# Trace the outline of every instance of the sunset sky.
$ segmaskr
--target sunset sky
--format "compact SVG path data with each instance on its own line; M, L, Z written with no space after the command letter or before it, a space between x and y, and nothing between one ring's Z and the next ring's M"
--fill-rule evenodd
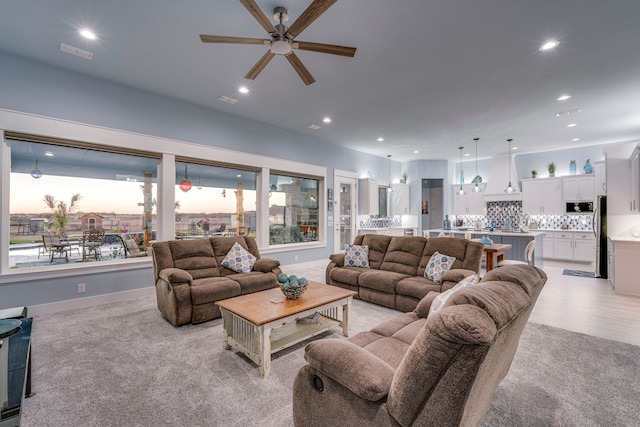
M143 202L143 193L140 187L143 183L111 180L65 177L46 175L36 180L28 174L11 173L10 194L10 214L34 214L51 212L42 199L47 194L51 194L54 198L68 203L74 193L80 193L82 197L75 211L88 212L114 212L122 214L134 214L143 212L143 207L137 204ZM180 213L232 213L236 211L236 201L234 189L226 189L226 197L222 197L222 188L205 188L199 189L194 185L190 191L185 193L176 186L176 200L180 202ZM256 204L255 191L244 190L243 194L245 210L255 210ZM284 193L274 193L269 204L285 205ZM153 192L155 198L156 187L154 183Z

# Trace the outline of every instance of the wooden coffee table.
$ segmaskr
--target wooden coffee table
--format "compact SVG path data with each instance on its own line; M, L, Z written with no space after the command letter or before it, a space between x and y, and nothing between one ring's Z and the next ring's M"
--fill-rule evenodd
M352 298L358 293L341 288L315 282L310 282L304 294L297 300L286 299L280 289L276 288L223 300L217 302L222 314L224 337L224 348L240 352L256 363L263 378L267 378L270 372L271 355L279 351L323 332L336 326L342 326L343 335L349 336L349 311ZM313 316L317 311L320 315L317 323L297 320Z

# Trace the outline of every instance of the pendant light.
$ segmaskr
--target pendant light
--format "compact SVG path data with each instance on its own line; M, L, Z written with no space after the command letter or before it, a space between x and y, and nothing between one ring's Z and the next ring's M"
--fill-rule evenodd
M509 164L508 170L509 168L509 179L508 186L504 191L505 193L510 194L515 192L516 190L512 187L511 178L511 143L512 139L507 139L508 144L509 148L509 156L508 160Z
M35 166L32 170L31 172L31 176L36 179L38 179L42 177L44 175L38 167L38 160L36 160Z
M200 180L200 177L198 177L198 181L197 188L198 190L202 190L203 187Z
M188 192L192 187L192 183L189 181L187 173L187 166L185 163L185 171L183 180L181 181L179 185L180 189L184 192Z
M459 190L455 193L459 196L464 196L466 193L463 188L463 179L462 160L462 151L464 147L460 146L462 147L459 147L460 153L460 185Z
M477 136L475 139L474 137L476 151L475 166L476 171L475 172L475 177L474 179L475 185L472 190L472 192L477 193L482 191L480 186L479 185L477 162L478 160L478 143L479 139Z
M388 185L387 192L390 193L393 191L391 185L391 154L387 155L387 156L389 160L388 176Z

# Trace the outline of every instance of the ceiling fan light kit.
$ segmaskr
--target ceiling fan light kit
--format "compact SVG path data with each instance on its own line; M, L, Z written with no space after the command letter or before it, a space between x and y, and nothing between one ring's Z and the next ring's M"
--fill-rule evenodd
M259 44L269 46L269 50L258 61L244 77L251 80L255 79L275 55L284 55L296 72L306 85L313 84L315 80L292 49L311 51L342 56L351 57L355 56L356 48L312 42L295 41L293 40L338 0L314 0L290 27L283 24L290 19L286 8L281 6L275 7L273 17L277 24L273 26L254 0L239 0L243 5L269 34L270 39L264 39L207 35L200 35L201 41L205 43Z

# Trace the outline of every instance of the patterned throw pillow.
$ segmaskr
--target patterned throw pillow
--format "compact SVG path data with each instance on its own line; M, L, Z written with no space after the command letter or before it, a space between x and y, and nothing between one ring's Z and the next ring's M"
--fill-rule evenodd
M440 283L443 274L450 269L456 259L455 257L450 256L441 254L436 251L431 257L429 262L425 269L424 277L433 281L437 283Z
M478 275L474 274L464 279L452 288L444 292L439 295L432 301L429 312L426 318L428 318L435 314L444 308L448 300L453 294L459 290L469 286L474 285L478 283Z
M348 266L365 268L369 268L368 252L368 246L366 245L362 246L358 245L346 245L345 252L344 265Z
M251 254L243 248L240 244L236 242L229 251L223 260L222 265L239 273L244 272L249 272L251 271L256 260L256 257Z

